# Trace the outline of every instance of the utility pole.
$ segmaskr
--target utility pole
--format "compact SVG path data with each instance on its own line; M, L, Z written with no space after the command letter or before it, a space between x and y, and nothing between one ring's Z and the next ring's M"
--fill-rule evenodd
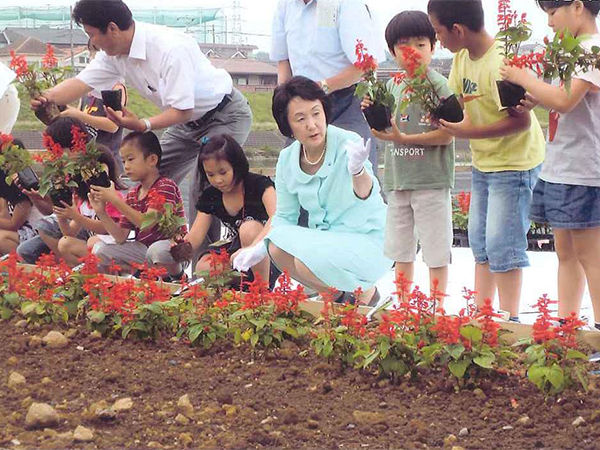
M71 63L71 67L73 71L75 69L74 56L74 49L73 22L73 8L71 5L69 10L70 22L70 43Z

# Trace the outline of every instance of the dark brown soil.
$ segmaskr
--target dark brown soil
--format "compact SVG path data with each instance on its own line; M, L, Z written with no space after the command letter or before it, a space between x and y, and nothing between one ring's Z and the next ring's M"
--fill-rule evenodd
M456 446L464 449L525 450L530 449L591 450L600 449L600 391L594 388L589 394L568 393L564 398L546 400L527 381L514 377L483 382L482 392L466 391L454 393L452 380L441 373L424 376L420 381L395 384L352 370L344 372L309 353L300 357L298 347L288 345L276 355L252 354L249 348L220 347L207 352L190 348L183 343L167 341L156 344L114 339L93 339L85 329L74 329L68 347L56 349L29 343L33 334L43 338L51 328L17 328L13 322L0 324L0 448L87 448L91 449L136 448L168 448L231 449L261 448L350 449L438 449ZM25 430L25 416L32 401L49 403L56 408L61 420L55 431ZM133 409L118 413L114 420L106 421L95 417L87 411L94 402L105 400L109 405L124 397L132 397ZM92 429L96 435L92 443L75 443L67 437L55 435L73 431L79 424ZM194 409L190 423L179 417L176 422L178 398L188 393ZM7 379L13 370L26 377L26 384L14 389L7 388ZM581 415L586 423L576 428L572 423ZM526 415L530 417L529 423L519 425L519 419ZM462 428L468 428L468 434L459 437Z

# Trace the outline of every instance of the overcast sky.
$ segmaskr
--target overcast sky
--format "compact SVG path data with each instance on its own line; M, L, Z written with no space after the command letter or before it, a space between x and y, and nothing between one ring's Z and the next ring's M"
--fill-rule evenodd
M242 32L263 35L270 35L271 19L278 0L240 0L242 8ZM389 20L397 13L407 9L426 10L427 0L365 0L379 22L382 34ZM170 8L193 8L228 7L225 12L231 14L232 0L125 0L131 8ZM531 0L521 1L512 1L519 8L517 12L526 12L534 27L534 37L540 39L552 32L547 26L546 14L536 7L535 2ZM496 21L497 5L497 0L483 0L486 16L486 24L490 33L495 33L497 29ZM49 4L49 0L2 0L3 6L45 6ZM247 36L248 43L257 45L263 50L269 50L269 36ZM55 6L64 5L73 5L76 0L52 0L51 4Z

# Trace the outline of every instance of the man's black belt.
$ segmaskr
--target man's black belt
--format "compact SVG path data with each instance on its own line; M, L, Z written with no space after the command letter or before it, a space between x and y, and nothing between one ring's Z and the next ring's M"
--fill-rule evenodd
M187 122L187 125L194 129L197 129L202 127L208 123L216 113L222 110L231 102L232 98L232 94L226 94L218 105L214 108L206 113L200 118L194 121Z

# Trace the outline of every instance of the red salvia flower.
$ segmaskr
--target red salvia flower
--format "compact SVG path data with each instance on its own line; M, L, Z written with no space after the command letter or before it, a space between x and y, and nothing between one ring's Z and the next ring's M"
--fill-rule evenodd
M8 66L14 70L17 75L17 77L22 78L28 77L30 74L30 69L24 56L16 54L14 50L10 50L11 60Z
M87 133L83 131L76 125L72 125L71 130L72 138L72 142L71 151L74 153L86 153L87 141Z
M47 50L45 55L43 56L42 61L42 67L45 69L51 69L57 66L58 62L57 58L55 57L54 50L53 46L51 44L47 44Z
M495 312L493 308L491 299L488 298L484 300L484 304L481 308L479 312L475 317L481 325L481 328L483 332L483 342L492 347L497 347L498 343L498 332L501 326L493 319L501 317L501 315Z

